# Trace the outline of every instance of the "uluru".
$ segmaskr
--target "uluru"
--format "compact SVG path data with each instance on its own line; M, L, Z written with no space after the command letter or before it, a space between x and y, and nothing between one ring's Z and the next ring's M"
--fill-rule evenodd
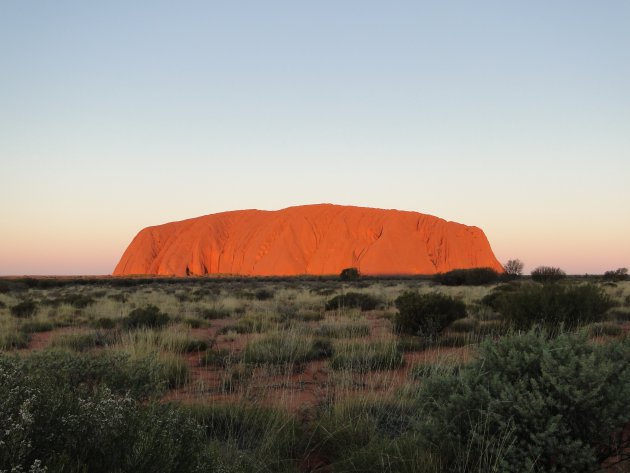
M480 229L417 212L324 204L291 207L276 211L246 210L223 212L145 228L140 231L126 249L112 275L139 275L199 276L204 275L288 276L297 275L332 275L353 266L365 275L394 275L433 274L458 269L488 267L500 272L504 270L494 255L484 232Z

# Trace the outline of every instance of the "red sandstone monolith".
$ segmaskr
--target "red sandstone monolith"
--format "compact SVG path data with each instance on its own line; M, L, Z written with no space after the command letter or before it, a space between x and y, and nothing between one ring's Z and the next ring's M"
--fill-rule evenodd
M415 212L323 204L291 207L277 211L243 210L219 213L145 228L138 233L124 253L114 271L113 275L172 275L177 276L222 274L259 276L316 275L338 275L343 268L356 267L364 275L380 275L433 274L461 268L490 267L502 273L503 268L494 255L482 229Z

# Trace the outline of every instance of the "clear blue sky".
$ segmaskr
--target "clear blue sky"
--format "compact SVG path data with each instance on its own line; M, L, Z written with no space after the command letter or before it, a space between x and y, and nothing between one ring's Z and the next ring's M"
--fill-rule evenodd
M573 273L598 272L630 264L630 1L507 1L383 2L356 1L174 2L140 1L74 2L0 1L0 274L109 274L131 238L144 226L227 210L247 208L275 209L299 204L327 202L419 211L483 228L501 262L519 256L529 270L540 264L558 265Z

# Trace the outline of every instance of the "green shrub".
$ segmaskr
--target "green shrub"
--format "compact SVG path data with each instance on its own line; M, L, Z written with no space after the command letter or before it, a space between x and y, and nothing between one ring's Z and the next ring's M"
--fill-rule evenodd
M290 320L292 319L305 322L315 322L323 320L325 317L324 313L314 310L302 309L298 309L293 315L293 317L287 317L282 320Z
M481 304L482 304L495 310L495 311L499 310L499 301L505 293L518 291L521 285L516 283L509 283L496 286L493 290L486 295L480 300Z
M223 348L224 349L219 349L209 348L204 354L201 364L204 366L213 366L220 367L224 368L239 361L239 357L233 351Z
M470 269L458 269L447 272L434 275L433 281L440 284L449 286L472 285L483 285L495 283L499 280L500 274L491 268L472 268Z
M540 286L531 284L520 287L517 291L504 293L497 303L499 310L513 327L520 330L526 330L535 325L543 325L553 332L558 331L562 325L567 329L572 329L581 324L602 321L606 316L606 312L612 305L610 298L599 288L593 284L569 285L548 284Z
M315 338L312 343L310 353L310 358L313 360L318 360L322 359L329 358L333 355L335 350L332 342L330 339L322 338Z
M132 471L142 473L160 471L178 473L213 470L213 462L207 451L202 429L190 416L171 406L140 403L128 395L117 395L103 387L87 389L60 383L52 383L45 373L27 371L17 358L5 359L0 361L0 426L0 470L18 472L25 471L38 472L107 473L115 471Z
M443 465L443 471L487 471L478 462L485 456L492 458L497 472L595 472L605 459L618 454L627 446L627 441L621 442L623 428L630 420L627 406L630 401L630 343L613 342L600 346L590 344L582 337L563 335L550 340L544 335L531 332L525 335L504 338L496 342L482 344L479 358L460 369L459 374L447 374L426 379L421 386L418 402L423 408L423 431Z
M167 314L161 312L157 306L153 305L149 305L143 308L137 308L131 311L124 321L125 328L134 329L143 327L152 328L158 328L162 327L168 323L170 318Z
M34 301L30 300L25 300L11 307L10 311L14 317L23 318L32 317L37 311L37 305Z
M115 294L111 294L107 296L108 298L117 302L124 303L128 302L128 295L125 293L117 293Z
M28 334L21 330L16 329L14 330L5 330L0 331L0 351L7 350L20 349L27 348L29 343L29 338Z
M262 301L273 299L275 295L273 291L268 289L258 289L254 294L255 299Z
M85 295L81 294L71 294L65 296L60 299L62 302L72 306L72 307L80 309L86 308L86 307L95 303L95 300L90 296Z
M116 326L116 322L113 318L107 317L101 317L97 319L96 319L93 324L96 328L105 329L112 329Z
M46 350L33 352L27 356L16 358L0 356L0 367L4 363L16 363L25 373L29 373L46 383L65 385L75 388L93 388L97 386L106 386L117 394L123 395L128 393L135 398L142 399L162 394L170 382L163 377L160 360L152 356L136 359L132 359L127 353L115 352L107 350L99 353L77 353L65 350L55 349Z
M326 303L325 310L335 310L345 308L356 308L362 311L373 310L377 307L380 302L378 299L368 294L349 292L348 293L335 296Z
M545 266L541 266L536 268L531 272L531 276L532 280L542 283L551 283L559 281L566 278L566 274L561 268Z
M23 332L29 333L44 332L53 330L55 326L53 323L45 320L27 320L22 323L20 327Z
M466 308L463 302L448 296L437 293L420 294L413 292L405 292L396 299L395 304L399 311L394 320L395 329L399 332L415 335L435 336L456 320L466 317Z
M354 372L365 373L369 371L376 371L397 369L404 365L404 358L396 343L390 342L371 342L369 343L341 343L336 346L334 354L331 359L330 366L335 370L349 370Z
M339 276L341 280L348 281L356 280L360 278L360 274L358 269L354 267L348 267L350 268L346 268L341 271Z

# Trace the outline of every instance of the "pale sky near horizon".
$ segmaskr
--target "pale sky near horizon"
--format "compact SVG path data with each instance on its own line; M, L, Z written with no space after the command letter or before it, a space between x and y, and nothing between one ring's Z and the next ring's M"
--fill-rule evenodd
M559 266L572 274L597 273L630 265L630 1L400 1L240 2L186 1L0 1L0 275L45 274L110 274L129 242L142 227L218 212L247 208L272 209L322 202L416 211L483 228L499 261L520 257L528 271L539 265Z

